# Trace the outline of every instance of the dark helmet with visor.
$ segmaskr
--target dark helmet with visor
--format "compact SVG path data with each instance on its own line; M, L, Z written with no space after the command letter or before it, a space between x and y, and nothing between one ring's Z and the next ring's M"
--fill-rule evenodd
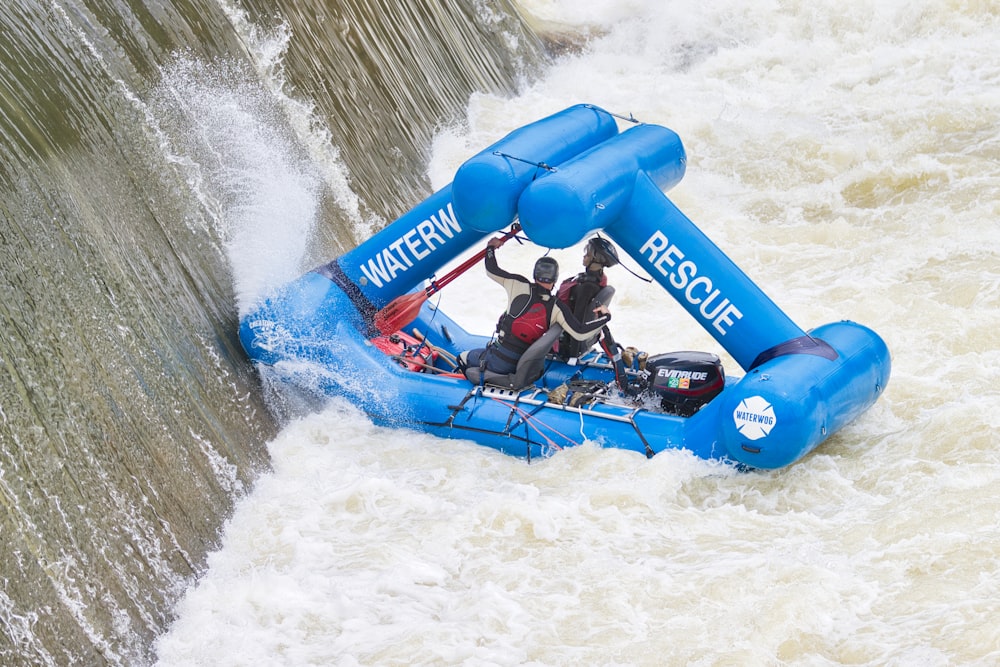
M617 251L613 245L607 240L599 236L595 236L589 240L585 248L585 254L590 255L593 263L598 263L606 267L610 267L618 264L619 260Z
M533 278L535 282L542 283L553 284L557 281L559 270L557 261L551 257L541 257L536 262L534 267Z

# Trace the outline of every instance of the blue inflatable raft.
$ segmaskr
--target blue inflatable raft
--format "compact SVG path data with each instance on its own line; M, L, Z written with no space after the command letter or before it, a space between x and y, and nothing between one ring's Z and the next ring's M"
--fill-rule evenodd
M652 456L666 449L686 449L703 458L727 460L755 468L774 469L794 463L870 407L883 392L890 375L890 353L880 336L860 324L842 320L805 332L785 314L664 195L684 174L687 157L678 135L664 127L643 123L620 132L615 116L593 105L577 105L517 130L464 163L448 185L353 250L297 279L240 320L240 337L245 350L267 381L292 385L318 395L346 397L379 424L417 429L443 437L468 439L529 459L587 440ZM454 370L459 352L488 344L489 337L470 333L424 300L414 321L394 332L381 331L373 324L384 308L405 296L433 292L435 273L448 262L517 221L530 241L548 248L567 248L600 229L685 308L746 372L741 378L726 377L716 354L685 352L630 358L608 342L567 363L550 354L551 337L535 345L518 377L497 384L473 383Z

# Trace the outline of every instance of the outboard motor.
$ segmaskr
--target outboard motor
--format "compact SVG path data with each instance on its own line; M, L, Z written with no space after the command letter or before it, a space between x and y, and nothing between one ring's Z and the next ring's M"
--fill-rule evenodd
M661 399L661 407L664 412L688 418L723 391L725 380L722 364L718 356L710 353L693 351L683 351L656 355L648 358L645 369L649 372L647 392L652 395Z

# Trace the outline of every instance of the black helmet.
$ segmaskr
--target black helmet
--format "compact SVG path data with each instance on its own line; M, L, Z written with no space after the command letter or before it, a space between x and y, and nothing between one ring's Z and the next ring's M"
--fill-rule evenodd
M595 236L588 241L585 250L585 254L589 254L592 258L593 262L601 264L606 267L610 267L619 263L618 253L614 246L607 240L599 236Z
M557 261L551 257L541 257L536 262L534 268L533 277L535 282L555 284L558 277L559 269Z

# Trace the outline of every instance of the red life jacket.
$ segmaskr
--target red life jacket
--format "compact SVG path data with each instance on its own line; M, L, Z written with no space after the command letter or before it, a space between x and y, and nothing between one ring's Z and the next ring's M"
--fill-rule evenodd
M551 312L554 305L553 298L543 300L540 294L533 285L531 294L518 295L512 302L509 310L502 315L498 324L498 329L502 334L499 340L500 345L514 353L518 357L536 341L548 330Z

